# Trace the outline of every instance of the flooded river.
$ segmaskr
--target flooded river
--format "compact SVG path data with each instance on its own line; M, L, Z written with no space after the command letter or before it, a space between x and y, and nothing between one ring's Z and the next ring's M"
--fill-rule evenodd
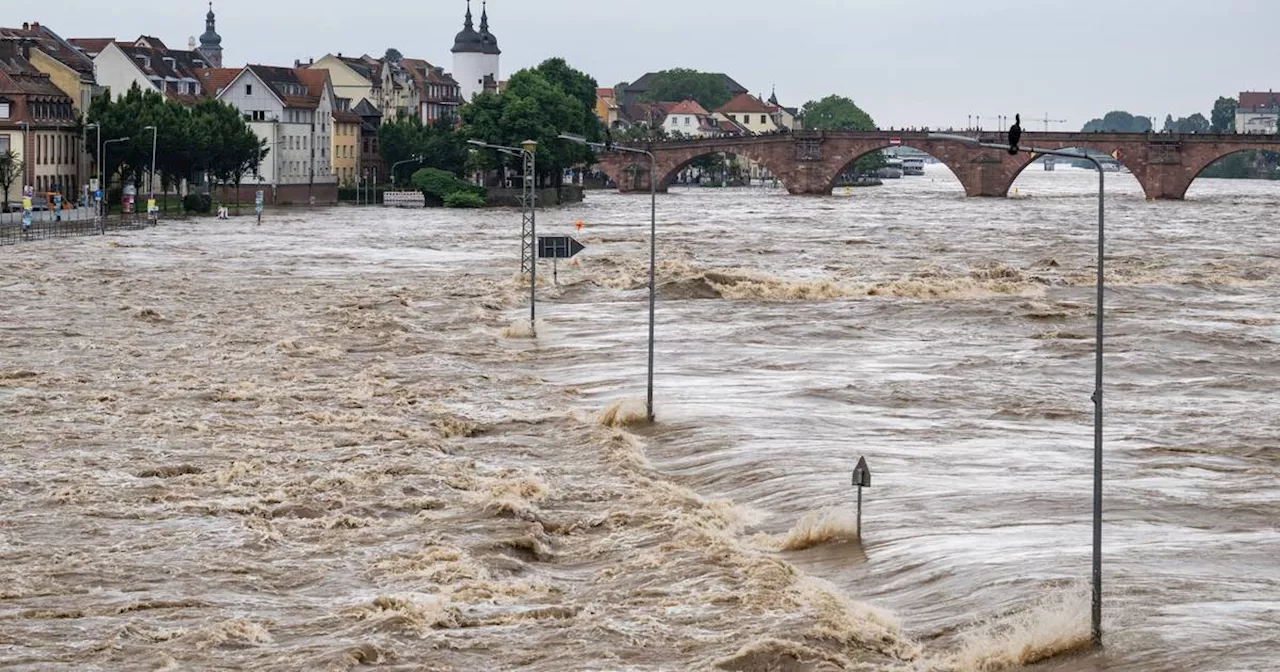
M1088 641L1096 176L1084 171L1026 172L1013 199L968 199L943 167L925 175L819 200L771 189L677 190L660 197L656 427L644 426L648 198L593 192L585 205L539 213L540 233L574 233L589 249L542 286L535 337L518 279L518 212L336 210L274 214L261 225L198 220L105 237L30 243L4 249L0 330L0 477L0 666L33 669L344 669L375 663L391 669L676 670L994 670L1274 670L1280 658L1280 446L1272 400L1280 387L1280 187L1274 183L1198 180L1185 203L1147 203L1131 176L1109 175L1104 653L1075 652ZM860 455L874 472L858 544L850 473Z

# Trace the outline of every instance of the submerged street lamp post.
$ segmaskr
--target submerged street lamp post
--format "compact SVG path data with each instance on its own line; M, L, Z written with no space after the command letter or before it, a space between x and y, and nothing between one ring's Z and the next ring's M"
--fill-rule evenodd
M104 183L99 185L103 192L102 206L103 216L101 230L102 235L105 235L106 226L109 215L109 190ZM105 154L108 146L113 143L122 143L130 140L130 136L126 136L119 138L106 140L102 143L100 154L102 165L100 169L103 173L105 180L105 165L106 167Z
M658 177L655 157L650 151L628 147L589 141L581 136L566 133L560 134L559 138L604 151L614 151L648 156L650 161L651 213L649 281L649 321L647 387L646 411L648 422L652 423L655 418L653 401L654 397L655 321L656 295L655 270L656 264L656 186Z
M521 201L522 205L522 275L527 274L529 278L530 302L530 329L536 334L536 273L537 269L536 230L536 156L537 142L533 140L525 140L518 148L487 143L479 140L469 140L468 144L478 147L490 149L521 159L523 172Z
M408 159L396 162L392 166L391 171L391 178L394 185L397 175L397 170L399 166L412 163L421 163L425 159L420 155L416 155Z
M1098 203L1095 354L1095 388L1092 398L1095 407L1094 424L1094 459L1092 541L1092 591L1091 632L1093 643L1099 647L1102 643L1101 611L1102 595L1101 547L1103 462L1103 395L1104 295L1105 282L1104 269L1105 239L1104 235L1105 215L1104 203L1105 189L1105 172L1100 162L1086 153L1080 153L1024 147L1017 150L1035 155L1045 155L1087 160L1094 165L1099 177ZM954 141L968 146L1010 151L1011 146L995 143L983 142L977 138L955 135L931 133L929 139Z
M148 211L150 208L150 202L154 200L155 192L154 188L155 184L156 154L158 130L155 125L145 126L143 130L150 130L153 135L151 162L151 168L148 183L149 198L148 199ZM150 210L148 213L150 217Z
M96 129L96 142L95 146L99 172L101 171L101 125L97 122L90 122L83 127L82 146L87 146L87 131L91 128ZM100 215L100 210L95 203L95 216ZM98 185L101 189L101 177ZM91 197L95 196L91 193Z

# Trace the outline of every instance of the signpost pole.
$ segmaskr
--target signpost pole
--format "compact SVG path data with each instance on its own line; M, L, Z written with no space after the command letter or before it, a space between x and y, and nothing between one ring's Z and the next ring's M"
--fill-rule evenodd
M860 541L862 537L862 518L863 496L863 489L860 485L858 488L857 503L857 536Z
M860 458L852 474L852 484L857 487L857 537L860 542L862 539L862 519L863 497L863 489L871 486L871 473L864 456Z

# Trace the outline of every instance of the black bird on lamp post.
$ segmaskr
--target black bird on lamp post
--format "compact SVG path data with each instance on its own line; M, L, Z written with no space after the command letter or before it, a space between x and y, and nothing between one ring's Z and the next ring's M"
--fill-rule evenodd
M1009 128L1008 135L1009 155L1017 155L1019 152L1019 145L1022 134L1022 129L1020 119L1020 114L1015 114L1015 124Z

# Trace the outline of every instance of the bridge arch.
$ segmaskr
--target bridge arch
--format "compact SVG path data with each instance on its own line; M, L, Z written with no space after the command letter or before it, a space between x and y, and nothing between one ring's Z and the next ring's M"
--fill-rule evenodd
M851 157L846 160L829 176L827 185L824 193L829 194L836 188L841 178L846 175L858 161L874 153L897 147L915 150L921 152L934 159L946 167L968 193L970 188L965 184L962 175L962 167L953 156L939 156L947 154L938 147L926 142L910 143L904 143L896 145L885 142L855 148L850 153Z
M769 159L762 154L750 151L743 151L740 147L729 150L722 148L709 148L705 151L690 151L672 159L666 162L658 162L658 173L660 177L658 184L660 191L665 191L672 184L681 173L699 159L721 155L742 157L768 171L770 175L786 188L786 177L769 165Z
M1264 151L1280 153L1280 140L1273 145L1261 145L1255 144L1235 146L1231 145L1220 147L1219 151L1207 152L1195 157L1188 169L1189 178L1182 189L1181 198L1185 196L1197 178L1202 177L1207 170L1220 161L1243 152Z
M1102 153L1112 157L1109 160L1128 170L1129 176L1143 189L1144 195L1150 198L1153 193L1143 181L1141 162L1133 157L1127 156L1123 150L1117 152L1118 147L1103 144L1082 142L1067 143L1056 143L1061 146L1046 145L1042 143L1037 146L1043 149L1055 149L1055 150ZM1013 173L1009 182L1008 191L1012 190L1025 171L1045 157L1023 154L1016 157L1016 169ZM1056 156L1056 162L1065 162L1071 160ZM1109 186L1115 178L1108 176ZM1117 153L1118 157L1112 154Z
M594 168L606 176L621 192L648 191L647 176L650 168L645 158L643 162L634 160L633 155L623 155L626 160L600 160Z

